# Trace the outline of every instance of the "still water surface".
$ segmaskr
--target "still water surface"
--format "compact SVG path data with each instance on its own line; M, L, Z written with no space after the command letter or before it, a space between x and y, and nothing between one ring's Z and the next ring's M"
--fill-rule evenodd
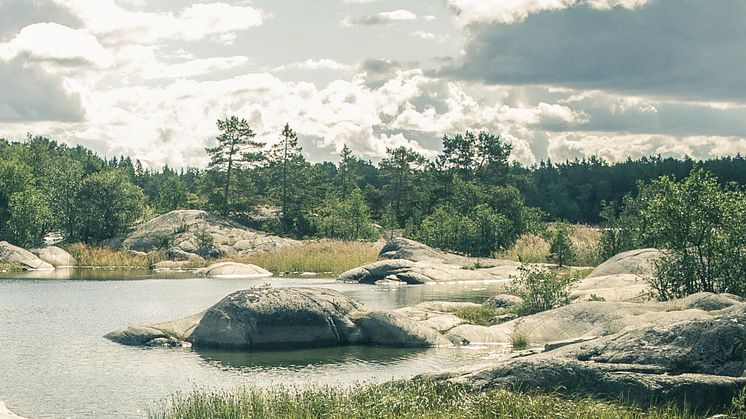
M99 272L76 274L74 279L43 279L30 277L0 278L0 398L15 412L32 418L103 417L144 417L148 409L174 393L199 389L234 388L241 385L268 386L280 384L293 386L316 385L350 385L363 382L380 382L498 358L503 348L439 349L422 350L354 347L306 350L289 352L249 353L129 347L113 343L101 337L107 332L127 326L152 323L179 318L204 310L231 292L269 282L276 287L310 286L331 288L349 295L373 309L392 309L427 301L480 301L500 291L502 284L457 284L426 286L384 287L337 283L330 279L199 279L183 277L160 279L146 273Z

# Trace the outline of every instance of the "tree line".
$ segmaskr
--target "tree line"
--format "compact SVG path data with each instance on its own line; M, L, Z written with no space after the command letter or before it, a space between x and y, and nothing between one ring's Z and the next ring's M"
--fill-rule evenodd
M694 168L702 168L714 174L721 186L729 183L746 184L746 160L740 156L701 161L651 157L612 164L597 158L556 163L548 161L529 167L511 161L511 146L496 134L485 132L468 132L443 136L441 152L432 160L406 147L388 149L385 157L377 164L354 155L346 145L335 162L310 163L304 156L300 138L289 124L284 127L271 147L257 139L247 121L234 116L216 122L219 132L215 146L205 150L211 161L206 169L144 168L140 162L129 157L103 158L82 146L70 147L46 138L31 135L23 142L0 141L0 237L24 246L38 245L48 232L59 232L68 241L96 243L125 233L135 222L176 209L200 209L219 212L247 225L289 237L325 237L364 241L395 230L429 244L477 256L487 256L512 245L521 234L536 228L543 221L567 220L571 222L597 224L604 222L603 211L609 206L619 208L628 194L636 195L638 181L651 181L665 175L676 180L684 179Z

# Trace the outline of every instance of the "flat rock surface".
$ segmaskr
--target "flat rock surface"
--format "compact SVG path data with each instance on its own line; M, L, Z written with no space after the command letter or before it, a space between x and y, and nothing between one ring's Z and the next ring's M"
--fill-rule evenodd
M262 268L255 265L232 262L220 262L198 270L196 271L196 275L208 277L228 277L253 278L272 277L272 273Z
M4 241L0 241L0 262L7 263L13 263L21 265L27 269L34 270L54 270L54 266L44 261L32 253L24 249Z

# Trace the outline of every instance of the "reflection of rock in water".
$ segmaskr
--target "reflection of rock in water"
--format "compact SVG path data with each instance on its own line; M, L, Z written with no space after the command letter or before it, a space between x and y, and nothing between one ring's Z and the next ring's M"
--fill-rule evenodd
M37 271L15 272L0 274L0 279L32 279L55 280L72 280L95 281L118 280L168 279L180 279L193 278L195 274L184 272L155 272L148 270L119 270L87 268L59 268L52 271Z
M358 346L345 346L340 347L305 349L290 351L266 351L258 352L226 351L206 349L200 349L194 350L205 360L216 363L224 367L244 369L261 369L272 368L303 369L313 365L359 363L373 364L382 366L406 361L426 354L436 349L397 348Z

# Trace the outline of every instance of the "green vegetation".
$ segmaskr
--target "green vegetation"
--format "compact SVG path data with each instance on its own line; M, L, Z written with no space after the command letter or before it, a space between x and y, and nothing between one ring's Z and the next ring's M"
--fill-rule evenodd
M550 252L549 259L560 267L565 266L574 262L576 257L574 248L570 236L570 230L568 225L564 223L560 223L556 227L551 236L550 245Z
M371 240L400 233L438 248L479 257L491 257L496 254L526 262L556 261L560 264L592 265L629 247L651 245L675 249L678 260L658 269L665 274L663 299L698 290L719 290L744 293L736 278L744 278L744 207L741 189L730 184L746 185L746 158L740 156L704 161L648 158L611 165L597 158L559 164L544 162L530 168L511 163L512 146L495 134L485 132L444 135L442 150L432 161L406 147L390 149L378 165L355 156L348 146L343 147L336 162L311 163L303 157L301 139L287 123L278 135L279 141L267 147L257 140L247 121L234 116L219 120L215 146L205 149L211 161L207 169L150 169L129 157L102 158L80 146L72 148L41 137L30 136L17 144L0 139L0 238L25 247L40 245L47 232L61 233L65 243L103 244L153 215L176 209L200 209L220 212L249 227L299 239L328 238L347 240ZM555 221L604 223L602 236L593 228L565 227ZM703 177L706 169L719 176L675 186L691 172ZM667 212L686 209L688 221L666 216ZM672 234L677 225L699 227L680 230L687 233ZM680 284L693 276L698 285ZM635 190L638 179L651 182ZM698 237L708 225L710 234ZM268 209L258 215L257 208Z
M627 197L622 208L617 212L608 209L604 212L609 224L604 230L602 245L602 253L641 247L657 247L665 250L664 255L655 262L655 272L650 281L657 297L662 300L674 299L702 291L746 295L746 208L746 191L735 185L721 186L713 175L697 168L679 183L668 177L662 177L648 184L640 184L637 197Z
M154 263L167 259L163 252L151 252L145 255L140 255L125 251L117 251L107 247L92 246L80 243L63 246L76 260L79 267L90 267L118 269L147 269Z
M571 286L578 280L575 276L571 275L560 276L555 272L547 269L522 266L520 269L521 273L519 277L514 278L511 288L511 293L521 297L524 301L515 308L515 312L522 316L536 313L559 307L570 303L569 295Z
M369 243L323 240L315 242L305 242L300 245L280 248L272 251L256 253L236 260L240 262L258 265L276 274L285 273L301 273L305 272L326 273L336 275L348 270L377 260L380 246Z
M19 272L23 270L23 268L21 265L13 263L0 263L0 273L15 272Z
M511 343L514 350L522 350L528 348L530 344L529 338L525 334L518 332L514 332L511 336Z
M154 419L251 418L396 418L536 418L663 419L703 417L697 414L669 406L646 409L614 401L604 401L588 397L571 397L555 394L522 393L501 389L474 391L460 385L423 382L408 382L363 386L351 389L325 388L298 389L278 388L263 390L252 388L242 388L232 391L195 391L190 394L177 394L168 401L149 409L149 417Z
M493 320L495 317L508 312L508 310L500 308L496 308L487 306L482 306L478 307L469 307L460 309L453 313L456 316L463 319L472 324L487 326L494 324Z

